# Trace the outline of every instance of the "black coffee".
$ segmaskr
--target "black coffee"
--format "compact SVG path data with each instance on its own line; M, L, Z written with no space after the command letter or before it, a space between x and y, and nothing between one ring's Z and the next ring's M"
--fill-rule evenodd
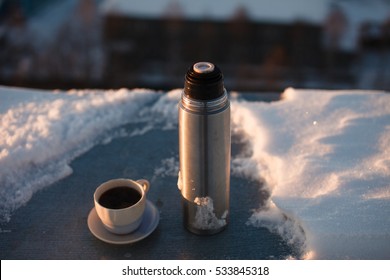
M129 207L137 203L141 198L141 194L136 190L128 187L123 186L119 186L108 190L102 194L98 201L100 205L101 205L107 208L114 209L119 209Z

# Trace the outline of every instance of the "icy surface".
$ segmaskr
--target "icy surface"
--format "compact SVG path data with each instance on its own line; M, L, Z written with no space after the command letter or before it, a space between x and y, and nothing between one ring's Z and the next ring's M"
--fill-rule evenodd
M267 202L248 215L247 226L264 227L281 235L288 243L299 248L303 258L332 259L390 259L390 116L390 94L376 91L331 91L286 89L281 101L270 103L244 101L237 93L232 100L232 134L246 139L248 151L242 151L232 159L232 175L263 182L265 190L269 195ZM173 134L177 128L177 105L181 91L175 90L162 94L148 90L128 89L101 91L96 90L46 91L0 87L0 221L5 222L10 219L12 211L27 202L36 191L72 173L69 163L75 158L99 143L106 143L116 137L127 137L140 136L154 129L171 130ZM155 177L178 176L178 158L176 154L161 159L160 165L153 168ZM135 131L126 131L117 128L126 123L137 123ZM198 201L202 205L212 206L206 201Z

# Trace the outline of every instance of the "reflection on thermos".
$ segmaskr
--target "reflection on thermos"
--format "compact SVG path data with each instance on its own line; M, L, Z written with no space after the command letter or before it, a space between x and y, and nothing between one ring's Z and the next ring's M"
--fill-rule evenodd
M223 84L223 75L217 66L208 62L198 62L188 69L185 79L185 85L179 105L179 146L180 168L178 184L182 197L184 223L188 230L197 234L213 234L221 231L228 225L229 211L230 167L231 139L230 132L230 105L227 94Z

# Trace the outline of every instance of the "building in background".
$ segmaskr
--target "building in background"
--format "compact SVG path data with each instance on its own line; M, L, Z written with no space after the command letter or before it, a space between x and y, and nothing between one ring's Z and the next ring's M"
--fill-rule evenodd
M225 83L227 87L239 90L279 90L284 87L305 82L305 72L316 71L321 68L321 26L317 23L313 23L313 19L295 15L291 8L289 14L283 14L278 18L279 12L265 14L264 9L259 1L222 1L217 3L208 1L190 1L160 0L156 6L154 1L147 0L138 5L134 1L105 1L102 7L104 20L103 38L106 52L107 70L105 79L118 86L130 81L134 85L168 88L181 86L184 74L189 65L197 61L212 61L220 66L225 74ZM265 22L261 17L269 17Z
M145 87L163 89L181 87L187 67L196 61L209 60L219 65L225 74L225 84L230 90L251 91L279 91L287 87L345 88L352 87L390 89L386 77L390 65L388 24L390 16L390 0L297 0L293 1L283 0L266 1L254 0L227 0L221 1L193 0L47 0L43 1L1 0L0 7L0 84L47 88L100 87Z

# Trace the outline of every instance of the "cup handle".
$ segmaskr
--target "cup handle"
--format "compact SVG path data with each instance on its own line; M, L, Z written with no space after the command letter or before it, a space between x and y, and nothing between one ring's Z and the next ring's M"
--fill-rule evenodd
M144 190L145 194L147 193L150 187L150 184L148 180L144 179L140 179L136 181L136 182L140 184Z

